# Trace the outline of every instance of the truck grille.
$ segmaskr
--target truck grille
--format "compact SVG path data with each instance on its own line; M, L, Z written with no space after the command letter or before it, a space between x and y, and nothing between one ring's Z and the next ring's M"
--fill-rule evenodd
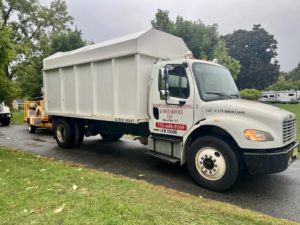
M292 120L284 121L283 124L283 143L285 143L291 140L295 137L296 129L296 119L294 119Z

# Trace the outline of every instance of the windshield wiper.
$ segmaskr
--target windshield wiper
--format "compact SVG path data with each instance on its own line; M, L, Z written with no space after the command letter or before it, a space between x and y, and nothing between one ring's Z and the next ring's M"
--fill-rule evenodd
M232 96L234 95L230 95L220 92L204 92L207 94L213 94L218 95L224 97L226 97L232 99Z
M230 96L233 96L239 98L241 96L238 94L230 94Z

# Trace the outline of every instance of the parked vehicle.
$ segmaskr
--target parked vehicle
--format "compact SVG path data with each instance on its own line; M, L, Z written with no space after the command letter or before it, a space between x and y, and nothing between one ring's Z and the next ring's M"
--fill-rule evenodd
M261 102L274 103L287 103L300 101L300 91L292 90L288 91L268 91L262 92L262 95L260 99Z
M5 106L5 104L0 102L0 122L2 126L8 126L10 123L12 115L10 112L10 111L9 107Z
M233 185L245 168L250 174L265 173L275 173L283 171L296 159L298 143L296 139L296 118L294 114L269 105L240 99L238 90L230 73L226 68L216 63L193 59L182 39L153 29L64 53L57 53L43 60L44 84L46 114L51 115L56 143L63 148L80 147L84 137L100 134L104 140L115 141L121 138L124 133L139 136L142 144L148 145L148 154L172 163L187 164L190 174L199 185L217 191L227 190Z
M47 128L51 129L52 128L52 124L49 120L49 116L45 114L44 106L44 102L43 98L36 98L38 99L34 99L26 101L25 100L24 107L24 117L23 121L27 123L28 125L28 131L31 133L35 133L36 129L39 128Z

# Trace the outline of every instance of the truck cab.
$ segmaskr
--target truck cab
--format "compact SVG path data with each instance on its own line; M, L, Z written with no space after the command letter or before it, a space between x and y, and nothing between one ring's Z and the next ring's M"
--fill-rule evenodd
M296 118L294 114L270 105L240 99L238 90L230 73L225 67L215 63L192 59L183 60L165 61L156 63L153 69L149 92L149 106L148 111L150 116L149 127L151 133L148 146L150 154L173 161L178 161L182 164L187 164L190 173L197 183L210 189L222 191L231 187L245 168L250 174L275 173L285 170L296 158L298 144L295 140L296 136Z
M2 104L0 101L0 122L2 125L3 126L8 126L10 123L12 115L11 115L9 107L5 106L3 102Z

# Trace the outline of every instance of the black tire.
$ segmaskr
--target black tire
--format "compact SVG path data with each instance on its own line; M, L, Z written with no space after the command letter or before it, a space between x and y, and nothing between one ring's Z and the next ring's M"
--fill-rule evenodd
M100 135L104 141L108 141L110 142L120 140L118 139L122 138L123 134L121 133L100 133Z
M84 134L83 127L79 121L73 120L72 123L73 123L74 131L74 137L72 145L74 147L79 147L82 143L84 138Z
M10 118L6 118L8 119L3 119L1 122L2 126L8 126L10 123Z
M29 133L35 133L36 129L37 128L33 125L28 124L28 129Z
M189 150L187 164L189 172L197 184L204 187L212 190L221 192L230 189L234 185L237 180L242 169L240 160L237 155L235 147L222 139L214 136L205 136L200 138L193 142ZM218 168L218 162L223 162L219 164L220 166ZM216 174L210 174L211 172ZM223 166L225 162L225 167ZM215 177L215 175L219 175Z
M69 148L73 147L74 143L74 127L72 121L68 119L60 118L54 122L54 137L59 147L64 148Z

